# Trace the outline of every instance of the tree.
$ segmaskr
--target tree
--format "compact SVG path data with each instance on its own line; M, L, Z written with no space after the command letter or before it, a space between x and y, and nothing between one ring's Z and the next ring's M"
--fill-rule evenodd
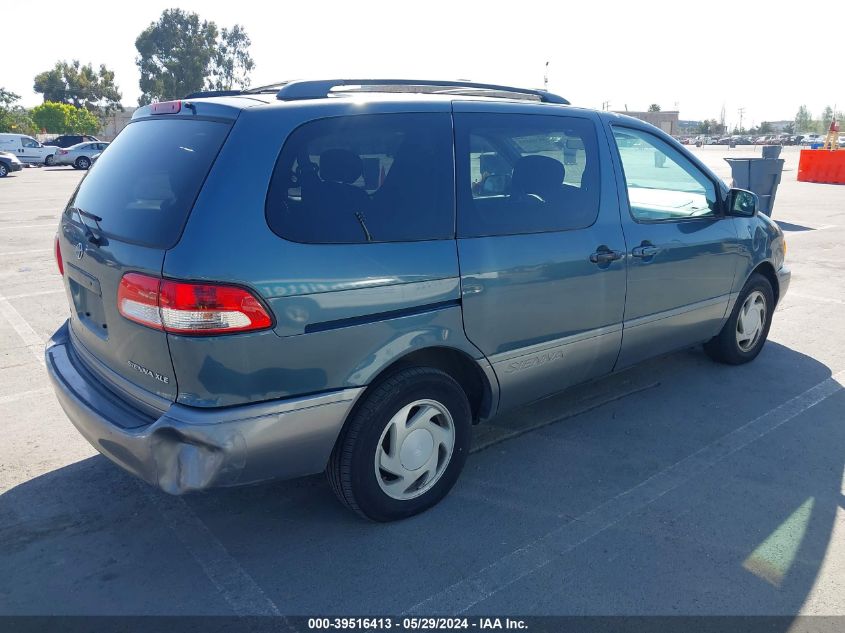
M758 133L761 135L771 134L773 131L772 125L768 122L764 121L759 125Z
M811 114L805 105L801 105L795 117L794 124L795 122L795 129L798 134L802 133L815 131L815 123L812 118Z
M122 95L115 83L115 74L104 65L100 65L99 70L95 70L92 64L82 65L78 59L71 62L58 61L52 69L38 74L34 79L34 91L43 95L44 102L53 102L64 103L109 115L122 107L120 103Z
M661 106L656 103L652 103L648 108L648 112L660 112L661 110Z
M237 24L230 30L223 28L220 36L207 83L207 87L212 90L219 90L246 89L250 84L249 73L254 67L254 63L248 51L251 41L243 27Z
M793 122L788 122L784 127L784 132L788 134L795 134L795 123Z
M821 118L821 130L819 131L826 132L829 130L830 125L833 120L834 114L833 109L828 105L823 111Z
M51 133L64 134L68 133L77 134L94 134L100 129L100 122L94 114L85 108L79 108L69 104L56 102L46 102L36 107L31 110L32 119L39 128Z
M138 51L136 62L141 74L140 85L142 93L138 104L145 105L157 100L167 100L181 98L188 94L205 88L222 90L247 87L249 83L248 73L255 67L248 50L251 41L241 25L219 31L215 23L200 19L198 14L178 9L166 9L157 21L150 24L138 37L135 44Z
M37 129L34 123L25 109L16 103L20 100L20 96L1 87L0 88L0 132L11 132L31 135L36 133Z

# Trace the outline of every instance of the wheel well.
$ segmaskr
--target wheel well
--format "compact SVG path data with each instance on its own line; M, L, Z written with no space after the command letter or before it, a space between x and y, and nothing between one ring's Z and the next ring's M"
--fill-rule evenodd
M399 359L381 371L371 383L370 387L380 383L391 375L405 368L423 366L436 368L448 374L459 383L467 395L470 405L474 423L489 414L492 404L492 390L488 380L478 363L465 353L451 348L435 347L414 351Z
M779 284L776 272L773 266L770 262L766 261L758 265L752 272L752 274L759 273L768 279L771 284L773 290L775 305L777 305L779 298Z

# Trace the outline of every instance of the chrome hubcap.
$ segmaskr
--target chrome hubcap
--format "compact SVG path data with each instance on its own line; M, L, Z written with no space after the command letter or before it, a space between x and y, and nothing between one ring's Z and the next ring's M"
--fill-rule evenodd
M762 335L766 320L766 301L764 295L759 291L753 291L746 299L742 305L737 320L736 338L739 348L745 352L750 351L757 343Z
M447 408L435 400L417 400L400 409L389 421L381 435L375 456L375 474L380 487L388 496L398 500L406 500L422 495L433 487L448 467L454 447L455 435L454 421Z

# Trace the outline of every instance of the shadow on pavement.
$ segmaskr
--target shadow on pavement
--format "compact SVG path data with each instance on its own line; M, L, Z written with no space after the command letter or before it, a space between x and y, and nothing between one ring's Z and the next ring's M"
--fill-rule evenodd
M321 477L184 496L180 512L207 529L283 614L397 614L564 526L602 504L620 504L619 520L569 548L558 542L542 567L525 571L503 569L502 588L469 612L516 614L797 614L816 582L842 498L845 394L842 390L652 502L632 509L619 502L634 487L703 448L719 444L720 438L830 377L829 369L811 358L770 341L755 364L734 368L712 364L698 351L682 352L632 369L661 385L471 455L463 478L443 503L420 517L389 525L365 523L341 507ZM172 531L192 523L169 524L150 497L138 482L98 455L33 479L0 495L0 499L0 595L0 613L115 614L224 614L232 612L207 573L225 573L226 564L191 554ZM548 401L544 406L565 408L576 390Z

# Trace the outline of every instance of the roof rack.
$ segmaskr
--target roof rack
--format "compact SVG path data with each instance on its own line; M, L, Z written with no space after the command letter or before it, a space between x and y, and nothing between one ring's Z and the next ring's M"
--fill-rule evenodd
M344 86L394 88L387 91L432 93L437 94L464 94L511 97L515 95L533 97L541 102L548 103L569 105L569 101L558 95L542 90L529 89L500 85L458 81L447 81L396 79L336 79L332 80L298 80L282 83L276 95L280 101L327 98L333 88ZM408 90L397 90L397 88L407 88Z

